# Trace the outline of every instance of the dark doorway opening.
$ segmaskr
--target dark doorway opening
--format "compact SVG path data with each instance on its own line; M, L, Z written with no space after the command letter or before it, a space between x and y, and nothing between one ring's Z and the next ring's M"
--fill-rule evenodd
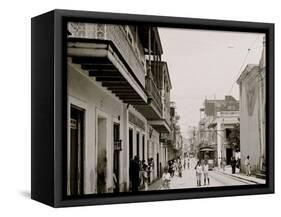
M160 163L159 158L159 154L158 152L156 158L157 156L157 176L159 179L160 175Z
M70 118L70 173L70 195L75 195L73 196L82 195L84 192L84 182L83 178L84 174L84 153L83 155L84 149L84 118L85 112L84 110L73 105L71 105Z
M120 175L120 150L118 150L114 149L113 162L113 170L115 177L113 181L116 183L114 183L115 189L114 187L114 192L117 193L119 192L119 187L120 181L119 183ZM118 123L114 123L113 130L113 136L114 144L119 142L120 138L120 125ZM114 146L115 148L115 145Z
M137 132L136 137L136 144L137 148L136 146L137 151L137 155L140 159L140 149L139 138L140 140L139 132Z
M226 163L228 166L231 162L231 159L233 155L233 151L232 148L226 148Z
M142 139L142 160L145 160L145 137L143 134Z
M133 158L133 130L131 129L129 129L129 160L132 160Z

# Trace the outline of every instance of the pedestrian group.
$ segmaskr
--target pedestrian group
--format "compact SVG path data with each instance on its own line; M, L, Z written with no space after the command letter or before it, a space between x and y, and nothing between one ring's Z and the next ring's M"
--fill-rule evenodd
M204 180L204 185L210 185L210 181L208 173L209 173L209 166L207 161L205 160L203 164L200 160L199 160L196 165L195 167L196 173L197 187L202 186L202 176Z

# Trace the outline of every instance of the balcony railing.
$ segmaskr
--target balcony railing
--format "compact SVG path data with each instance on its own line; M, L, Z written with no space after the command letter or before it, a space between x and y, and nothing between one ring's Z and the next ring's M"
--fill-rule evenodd
M152 78L151 78L147 76L146 79L146 89L148 96L152 101L153 102L160 113L162 116L162 106L160 90L157 87Z
M220 111L219 113L218 111L218 115L223 116L239 116L240 112L238 111Z
M166 121L169 126L171 127L171 123L170 108L170 95L164 95L163 112L163 117Z
M127 63L136 77L143 87L145 87L145 76L146 72L145 65L142 60L144 59L138 51L140 48L133 45L129 40L124 29L121 25L100 24L86 23L76 23L70 22L72 23L68 23L68 30L70 34L69 37L83 38L96 39L101 39L108 40L112 41L120 53L123 58Z

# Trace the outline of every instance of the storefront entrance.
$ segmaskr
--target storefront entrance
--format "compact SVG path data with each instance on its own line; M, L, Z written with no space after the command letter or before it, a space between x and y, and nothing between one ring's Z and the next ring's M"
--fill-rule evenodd
M98 155L97 160L97 193L101 194L102 193L106 193L107 191L106 187L107 167L107 126L106 128L107 123L107 119L103 117L98 117L97 130L97 151Z
M139 142L140 138L140 135L138 131L136 134L136 149L137 153L136 154L139 158L140 160L140 140Z
M226 148L226 163L228 166L231 162L231 158L233 157L233 149L231 148Z
M160 178L160 163L159 154L158 152L156 156L157 160L156 158L157 166L157 177Z
M74 196L83 194L83 184L84 164L83 166L84 158L83 152L84 146L84 112L85 114L84 110L75 106L71 105L70 124L70 195Z
M113 128L113 134L114 146L113 163L113 170L115 177L113 181L115 182L114 184L115 188L113 189L115 193L119 192L119 188L120 180L119 182L120 176L120 149L121 145L120 136L120 126L118 123L114 123Z
M130 162L133 158L133 129L129 129L129 160Z

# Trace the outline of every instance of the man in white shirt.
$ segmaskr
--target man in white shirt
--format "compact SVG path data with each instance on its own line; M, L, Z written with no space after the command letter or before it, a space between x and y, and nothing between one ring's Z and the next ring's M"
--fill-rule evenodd
M168 167L165 167L164 170L164 172L162 176L162 184L161 189L170 189L170 185L171 177L169 172L168 171Z
M204 184L205 186L207 181L209 186L210 183L208 175L209 167L209 166L207 161L205 161L203 168L204 180Z

